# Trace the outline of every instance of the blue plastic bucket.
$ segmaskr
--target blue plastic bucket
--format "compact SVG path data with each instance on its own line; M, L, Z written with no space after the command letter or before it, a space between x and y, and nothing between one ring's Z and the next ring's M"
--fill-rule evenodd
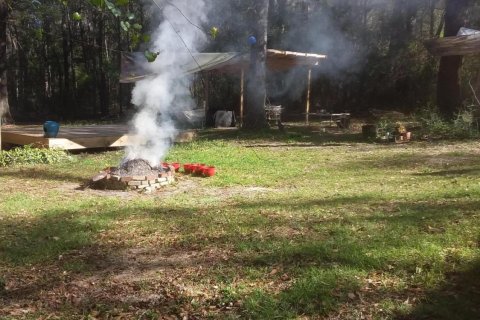
M54 121L46 121L43 126L44 133L44 137L47 138L54 138L58 135L60 124Z

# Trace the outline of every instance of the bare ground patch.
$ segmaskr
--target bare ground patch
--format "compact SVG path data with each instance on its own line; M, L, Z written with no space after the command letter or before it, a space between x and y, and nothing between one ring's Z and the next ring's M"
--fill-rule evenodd
M237 196L241 196L248 197L266 193L278 191L278 189L262 187L252 186L215 187L207 186L198 178L186 176L181 176L177 178L177 182L164 188L150 194L146 194L134 191L102 190L92 189L88 187L84 188L80 185L76 183L64 183L56 185L54 189L60 191L64 194L69 196L77 194L107 197L115 197L128 199L143 198L147 197L156 198L154 197L169 198L174 197L177 195L187 193L196 196L215 196L221 199L225 199Z
M122 316L126 319L139 315L149 309L153 309L161 315L193 319L203 318L208 314L231 312L237 307L232 304L225 304L220 298L220 288L212 281L204 281L215 266L226 263L233 254L228 250L211 247L203 250L159 250L155 248L132 248L116 250L107 250L96 246L87 249L73 252L60 258L56 263L45 268L20 268L10 271L6 280L6 292L0 296L0 315L16 317L30 315L47 314L54 317L64 315L65 309L70 309L78 318L82 314L89 314L101 318ZM83 271L72 271L67 268L71 263L81 261L85 266Z

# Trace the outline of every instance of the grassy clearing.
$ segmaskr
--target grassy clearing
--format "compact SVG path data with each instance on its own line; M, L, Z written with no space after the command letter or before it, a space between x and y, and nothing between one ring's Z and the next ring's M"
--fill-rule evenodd
M386 145L363 143L358 135L332 135L290 128L287 135L269 132L254 134L206 132L203 138L190 144L176 146L168 156L168 161L209 163L217 166L219 174L212 178L180 177L177 184L153 195L76 189L103 167L117 164L122 155L120 151L77 155L72 163L1 168L0 175L0 295L0 317L13 318L122 318L155 319L159 317L212 319L241 318L264 319L326 318L361 319L471 319L480 317L479 267L480 255L480 172L479 143L475 141Z

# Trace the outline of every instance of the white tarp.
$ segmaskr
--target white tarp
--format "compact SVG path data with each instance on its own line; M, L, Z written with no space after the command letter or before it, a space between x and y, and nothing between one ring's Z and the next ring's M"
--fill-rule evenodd
M155 75L161 69L158 65L162 63L162 54L160 53L155 62L148 62L143 53L139 52L128 53L122 53L120 83L131 83L142 79L146 77ZM178 67L180 71L189 74L196 73L202 71L209 71L225 67L238 65L244 57L241 53L233 52L228 52L226 53L195 53L188 59L188 63Z

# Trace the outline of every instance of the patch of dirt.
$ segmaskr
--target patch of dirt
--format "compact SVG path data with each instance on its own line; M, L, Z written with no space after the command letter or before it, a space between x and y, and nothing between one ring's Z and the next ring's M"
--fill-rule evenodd
M60 190L63 193L70 195L75 194L80 192L86 194L94 196L111 197L115 197L129 199L148 197L157 197L168 198L173 197L179 194L187 193L202 196L215 196L221 199L225 199L240 195L246 197L253 197L257 195L277 191L278 189L250 186L216 187L207 187L202 184L201 178L197 178L188 176L177 175L175 178L176 182L150 194L143 194L138 192L132 191L104 190L97 190L82 186L75 183L64 183L57 185L56 189Z
M96 318L109 318L122 314L124 319L136 318L147 309L154 309L163 316L169 315L174 319L197 319L204 318L209 314L233 312L237 307L229 304L225 305L220 298L220 288L213 283L202 283L199 279L207 279L212 267L227 264L233 253L228 250L212 247L201 250L159 249L152 247L144 247L113 250L99 247L91 247L64 255L53 265L43 268L18 268L9 272L6 283L6 292L0 296L0 316L23 317L38 313L64 317L65 307L76 315L87 313ZM69 271L64 268L75 261L81 261L89 267L80 271Z
M475 156L464 156L442 155L434 155L436 156L432 157L426 159L426 163L429 165L436 166L444 166L470 163L474 161L478 161L478 156L474 157Z
M304 236L305 233L301 231L288 226L276 226L271 233L271 235L276 237L279 238L292 239L299 236Z

